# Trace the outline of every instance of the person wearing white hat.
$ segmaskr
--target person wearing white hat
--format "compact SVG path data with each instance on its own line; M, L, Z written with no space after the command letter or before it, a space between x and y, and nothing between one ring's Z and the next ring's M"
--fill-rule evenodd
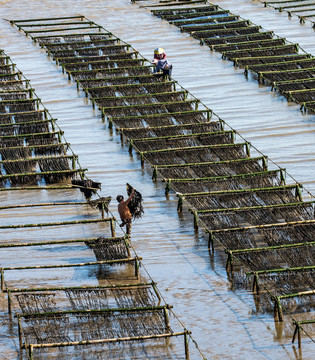
M165 59L167 55L166 54L163 48L156 48L154 51L154 59L161 60Z
M154 74L158 75L162 72L163 79L165 79L168 75L170 78L172 71L172 65L166 58L166 54L163 48L158 48L154 50L154 58L152 62L155 66L153 73Z

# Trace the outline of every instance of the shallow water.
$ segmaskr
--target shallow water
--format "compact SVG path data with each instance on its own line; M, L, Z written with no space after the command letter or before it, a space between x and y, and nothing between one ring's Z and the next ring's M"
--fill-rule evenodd
M207 242L202 233L194 234L191 215L186 212L180 217L176 211L176 198L173 193L165 199L163 183L152 183L150 167L141 168L137 155L130 156L115 132L111 133L101 119L99 112L95 110L81 92L77 92L75 84L68 81L59 68L32 42L2 18L15 19L67 16L82 14L111 31L150 59L154 48L164 47L174 66L173 78L213 110L232 127L238 131L259 150L282 167L309 191L315 194L314 163L315 115L301 115L298 105L289 103L250 77L246 80L242 69L234 68L232 63L221 59L220 54L214 53L174 27L126 0L88 1L9 0L0 2L0 45L28 79L65 134L84 169L88 167L88 177L103 183L101 195L115 197L120 193L125 194L125 182L129 182L143 194L145 199L145 217L134 224L132 242L137 254L142 257L145 268L156 282L167 303L174 305L174 311L192 334L204 355L209 359L312 359L315 345L303 337L302 356L291 344L292 331L285 331L281 338L271 314L257 314L252 295L245 291L231 291L225 270L225 255L218 251L211 258L207 249ZM302 26L296 21L248 0L239 1L217 1L219 5L294 42L298 42L304 49L315 55L314 31L306 24ZM56 270L43 273L28 270L23 277L13 271L8 279L18 286L57 284L81 285L87 282L91 285L103 281L97 277L97 269L78 269L74 271L70 269ZM12 220L13 210L1 212L0 224L74 219L95 218L99 214L86 207L76 207L75 211L64 209L56 214L53 209L39 218L41 209L28 209ZM51 227L36 233L30 229L22 231L1 230L1 240L15 241L73 238L78 234L86 236L102 234L107 225L81 226L73 234L61 233ZM52 194L46 192L0 193L1 204L47 202L55 199L84 201L76 191L69 190ZM43 247L34 255L39 262L64 261L91 260L91 252L63 246L61 251ZM17 359L18 342L16 336L11 341L7 322L3 322L0 345L3 359ZM20 261L14 252L7 250L1 256L6 266L14 266ZM24 261L34 254L34 249L18 250ZM129 278L133 270L119 270L119 278ZM191 342L192 359L200 359ZM1 295L1 308L6 309L6 298ZM117 217L116 205L113 200L110 208ZM304 190L305 200L309 194ZM114 270L111 277L118 276Z

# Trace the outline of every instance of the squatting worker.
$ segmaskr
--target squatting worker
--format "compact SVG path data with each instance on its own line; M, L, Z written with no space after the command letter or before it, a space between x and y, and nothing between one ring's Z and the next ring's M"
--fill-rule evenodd
M120 228L126 225L126 234L130 235L131 229L131 227L132 215L128 206L129 203L134 196L135 195L135 191L133 188L132 191L130 195L126 201L124 201L124 197L122 195L118 195L116 198L119 204L118 205L118 210L122 223L120 224Z
M161 71L162 71L163 75L163 78L166 78L166 76L171 76L172 70L172 65L166 58L166 53L165 53L163 48L158 48L154 50L154 58L152 62L155 66L153 73L155 74Z

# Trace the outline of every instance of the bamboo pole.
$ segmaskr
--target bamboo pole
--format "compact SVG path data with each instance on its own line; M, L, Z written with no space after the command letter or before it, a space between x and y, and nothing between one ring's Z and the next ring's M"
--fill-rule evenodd
M127 50L132 46L128 44L113 44L111 45L107 45L95 47L96 46L83 46L78 48L66 49L62 49L50 50L46 48L46 53L47 51L48 55L53 57L58 56L59 53L61 53L73 51L79 52L81 50L102 50L107 51L105 50L122 49L127 49ZM95 34L82 34L86 36L89 35L97 35ZM59 35L60 37L65 36L72 36L68 34L69 35ZM72 35L76 36L79 34L73 34Z
M14 116L30 114L42 113L46 114L47 112L47 110L45 109L43 110L32 110L17 112L4 113L0 113L0 118L3 117Z
M280 173L281 169L276 169L278 170L263 171L257 172L245 173L233 175L229 175L217 176L207 177L197 178L199 177L193 178L164 178L160 180L163 182L184 182L182 183L191 182L193 183L207 181L228 180L251 177L258 177L262 175L268 175ZM200 164L196 164L194 165L198 165Z
M98 265L109 264L109 265L123 263L133 262L143 258L138 257L136 258L117 259L113 260L105 260L92 262L82 263L69 264L49 265L38 265L30 266L12 267L8 267L2 268L2 273L4 273L4 271L17 270L41 269L63 268L75 267L88 266ZM4 288L4 280L2 275L3 290Z
M48 241L36 242L24 243L4 244L0 244L0 249L3 248L28 247L37 246L53 245L60 244L69 244L74 243L72 244L80 243L84 243L95 242L100 238L83 238L81 239L77 239L57 240ZM122 237L113 237L105 238L106 241L120 242L126 239L126 235Z
M253 248L243 249L227 250L225 251L234 255L245 253L249 253L254 252L279 250L291 248L297 248L302 247L313 246L315 245L315 241L311 241L313 242L293 243L270 246L255 247Z
M178 193L177 196L183 196L184 198L188 197L203 196L207 196L225 194L237 194L241 193L266 192L274 191L275 192L281 190L286 190L295 189L297 185L286 185L282 186L278 186L262 188L239 189L235 190L228 190L212 191L206 192L186 193Z
M103 65L106 64L115 66L116 64L119 65L119 63L125 64L128 63L138 65L139 63L143 63L147 60L143 59L132 58L130 59L110 59L108 60L105 58L101 60L91 60L87 62L87 61L81 62L83 61L72 62L68 62L63 65L63 67L67 72L67 67L72 67L77 65L80 66L85 66L87 67L91 65L95 65L99 64ZM135 66L124 66L127 68L133 67ZM72 70L75 71L80 71L85 70L83 69L81 70ZM137 84L138 86L143 84ZM136 85L134 84L128 84L131 85ZM110 88L114 86L113 84ZM104 68L100 68L98 69L102 69ZM70 70L68 69L68 71L72 71ZM116 98L118 97L114 97L112 98ZM93 42L90 43L94 43L94 40Z
M105 39L101 38L100 40L95 40L97 39L91 40L84 40L70 42L64 41L66 42L49 43L51 42L42 42L41 41L40 46L48 50L53 48L55 47L60 48L56 50L61 50L60 47L65 47L64 50L66 50L73 49L73 45L82 45L87 46L100 44L102 45L109 44L113 44L120 41L118 40L120 39L115 39L109 38ZM79 64L83 62L78 62L78 57L73 57L76 61L72 63L67 63L70 64L75 64L73 63ZM105 59L103 60L99 60L102 61L109 61ZM93 63L96 61L90 61ZM118 60L121 61L121 59Z
M56 131L54 132L48 132L38 133L26 134L22 134L8 135L0 136L1 139L20 138L37 137L44 137L48 135L62 135L65 133L62 131ZM32 147L37 147L35 146L34 146Z
M211 110L198 110L194 109L196 110L179 111L169 112L154 114L145 114L141 115L141 119L149 119L163 117L167 116L186 115L198 113L204 113L212 115L212 114ZM139 119L139 115L130 115L126 116L111 116L112 120L116 123L120 120L126 120ZM147 75L150 76L152 79L152 75ZM128 76L129 80L130 76ZM184 102L187 103L187 101ZM126 78L125 76L124 79Z
M29 22L46 21L66 20L69 19L82 19L86 18L82 15L78 15L79 16L56 17L52 18L43 18L25 19L12 20L9 22L13 25L15 25L18 23Z
M94 29L98 29L98 31L100 27L98 26L85 26L83 27L71 27L63 29L56 29L36 30L32 30L28 31L24 29L22 30L24 31L26 35L38 33L47 33L68 31L77 30L81 30L90 29L88 30ZM64 34L64 36L67 35L69 34Z
M16 316L18 318L31 319L29 318L53 317L65 315L86 314L95 314L110 313L119 312L123 313L136 312L134 311L141 312L147 312L163 310L162 311L166 309L170 309L174 306L166 304L167 305L155 306L136 307L132 308L111 308L95 309L81 310L83 309L76 310L54 311L43 312L33 313L17 313Z
M201 31L197 33L193 32L192 31L191 36L198 38L196 39L204 38L208 38L216 36L223 37L227 35L234 34L235 34L240 31L244 31L248 30L252 31L253 30L257 30L257 33L259 33L260 27L256 25L252 26L243 26L232 28L225 28L221 29L209 30Z
M176 86L176 82L173 80L168 80L164 83L154 83L150 82L146 83L139 83L119 84L105 86L93 87L83 87L85 92L89 93L94 91L95 90L99 90L106 89L104 90L111 89L116 90L127 88L127 89L134 88L140 88L148 86L157 85L171 85ZM125 63L126 59L120 59L116 60L106 60L115 63L121 61ZM134 59L129 59L132 60L136 60Z
M173 105L190 104L190 105L195 104L196 104L197 100L186 100L184 101L162 102L154 103L140 104L134 105L114 106L106 107L102 106L98 107L105 112L107 111L105 110L124 109L132 109L139 108L145 107L143 108L149 107L153 107L153 108L162 106ZM112 117L113 122L115 122L115 117ZM165 113L169 115L172 113ZM139 115L137 115L137 118L139 118ZM124 119L127 117L123 117Z
M45 156L23 157L25 158L20 159L16 159L0 160L0 164L15 163L19 162L22 160L24 161L22 162L35 161L36 161L48 159L78 159L78 155L72 154L74 155L70 155L52 156L48 157L47 155Z
M209 132L196 133L188 134L170 135L154 137L136 138L132 138L133 144L134 142L143 141L149 141L147 142L154 141L174 139L179 139L192 138L205 136L209 136L226 135L233 134L236 132L234 131L211 131Z
M263 228L261 229L266 229L274 227L284 227L298 225L315 225L315 220L303 220L299 221L296 221L270 224L256 225L244 227L231 228L227 229L211 230L207 230L210 232L214 234L215 236L215 233L224 232L243 231L249 230L252 229L258 229Z
M58 222L44 223L30 224L10 225L4 225L0 226L0 229L8 229L27 228L40 227L61 226L68 225L87 224L96 223L107 222L111 222L113 218L106 218L104 219L96 219L82 220L68 221Z
M313 270L315 269L315 265L313 265L309 266L296 267L284 268L272 269L256 270L251 272L247 272L246 275L253 275L255 274L260 275L265 274L286 272L295 271L304 271Z
M53 203L55 202L49 203L40 203L28 204L14 205L10 205L0 206L0 210L9 209L21 208L32 207L39 207L52 206L56 206L79 205L87 205L90 203L88 202L77 202L73 201L75 202L59 202ZM1 248L1 244L0 246Z
M143 151L139 151L140 155L148 154L151 153L170 152L176 152L190 150L212 149L223 148L236 148L244 146L247 143L240 143L236 144L221 144L209 145L205 145L186 147L174 148L168 149L170 148L153 150Z
M125 95L117 97L118 96L107 96L99 97L101 96L95 97L91 97L91 100L95 102L97 104L98 99L99 100L112 100L117 99L122 100L135 99L139 99L157 96L161 96L166 95L164 96L175 95L182 95L187 94L187 91L175 91L177 92L171 91L167 91L165 92L149 93L145 94ZM139 105L145 105L143 104L136 104Z
M33 41L38 42L38 40L43 39L51 38L55 38L67 36L68 37L81 35L88 36L92 35L93 36L102 35L106 35L110 36L113 34L109 32L102 33L98 32L85 32L81 34L76 33L66 34L61 34L47 35L33 36L29 35L32 39Z
M70 287L72 286L58 287L52 287L30 288L12 288L8 289L8 288L4 289L4 292L17 293L39 292L48 291L59 291L74 290L107 289L139 288L144 287L155 286L156 282L151 281L153 282L144 283L140 283L118 284L103 285L95 284L97 285L78 286Z
M0 192L3 191L20 191L39 190L64 190L68 189L79 188L78 186L68 185L61 185L59 186L30 186L18 187L0 188Z
M188 360L190 359L189 350L188 334L189 334L186 330L184 333L184 339L185 355L185 359Z
M230 212L232 211L237 213L238 212L246 211L250 210L267 209L283 208L298 207L302 208L313 204L315 203L315 201L309 201L311 202L307 202L287 203L280 204L264 205L257 206L247 207L227 208L217 209L197 210L196 212L199 214L219 213L224 212Z
M217 161L203 162L195 163L175 164L162 164L152 165L158 169L161 168L169 168L188 167L195 166L210 165L208 166L219 164L217 165L221 165L240 162L240 163L257 161L257 162L261 160L267 159L267 157L263 156L259 157L243 158L238 159L228 160ZM177 180L175 179L170 179L173 180Z
M88 170L86 169L79 169L75 170L70 170L50 171L37 172L23 173L16 173L12 174L0 175L0 180L14 178L27 176L27 177L31 176L35 176L56 175L60 174L61 175L69 175L77 173L83 173ZM8 189L6 188L5 188L6 190Z
M23 103L36 103L36 104L42 100L38 98L34 98L36 99L14 99L4 100L0 100L0 104L14 104ZM6 114L8 114L7 112Z
M71 22L67 22L51 23L45 23L29 24L25 24L19 27L23 28L32 27L46 27L55 26L53 27L60 25L60 26L77 25L89 25L93 22L89 21L85 20L86 21L74 22L76 21ZM62 29L61 27L60 29Z
M0 128L5 127L16 127L20 128L21 126L35 124L41 124L52 123L57 121L57 119L43 119L45 120L28 121L24 122L12 123L7 123L0 124ZM11 115L11 113L7 113L7 115Z
M183 32L189 32L191 35L201 33L208 30L217 30L223 28L229 28L227 29L235 28L240 26L249 25L249 21L247 20L235 20L237 21L233 21L221 23L212 23L210 22L199 25L192 24L184 26L185 27L180 27L180 31Z
M73 75L84 73L102 72L103 73L115 73L124 70L126 71L136 69L147 69L152 68L152 65L142 65L129 67L127 66L115 68L116 67L110 68L98 68L92 69L74 70L70 70L66 69L66 68L67 63L64 67L64 68L67 73L69 78L72 74ZM123 45L115 45L115 47L120 47ZM81 49L74 49L75 51L79 51ZM107 50L111 46L106 46ZM96 49L95 47L91 47L91 49ZM86 48L82 48L82 50L86 50ZM59 50L62 51L66 51L64 50ZM96 48L99 49L99 48L100 47ZM86 63L81 63L84 64Z
M196 17L207 16L223 15L227 13L229 11L225 10L216 10L218 11L201 12L191 13L193 12L183 13L182 13L178 15L157 15L161 18L171 22L172 19L173 21L178 19L187 18L192 19ZM172 24L176 25L176 21Z
M311 290L309 291L304 291L296 293L289 294L283 295L279 295L278 297L280 300L283 299L291 298L296 297L304 296L313 295L315 294L315 290Z
M141 336L128 337L122 338L100 339L90 340L71 342L57 343L35 344L31 344L27 346L31 352L29 355L32 359L34 349L39 348L43 348L64 347L68 346L89 345L107 343L121 342L130 341L142 341L152 339L160 339L164 338L181 336L187 334L191 334L187 330L183 332L177 332L166 334L149 335ZM26 348L24 344L22 348ZM189 359L186 355L186 360Z
M189 129L194 127L194 126L198 127L200 125L209 125L211 126L217 124L221 124L221 122L217 121L209 121L207 122L199 122L184 124L169 125L155 126L151 126L147 128L141 127L137 127L125 128L119 127L118 130L121 133L126 136L125 132L132 132L130 133L138 132L141 134L142 132L156 130L180 129L184 129L188 128ZM133 140L138 139L143 139L141 138L133 138ZM131 137L127 135L129 138Z

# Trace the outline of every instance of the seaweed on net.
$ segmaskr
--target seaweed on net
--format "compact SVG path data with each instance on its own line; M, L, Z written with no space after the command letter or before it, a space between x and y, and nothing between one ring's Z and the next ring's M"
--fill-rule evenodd
M69 159L65 157L46 157L48 158L43 158L38 160L38 164L42 172L61 171L66 170L70 170L69 161Z
M265 174L261 174L253 176L248 176L224 179L218 179L198 181L194 180L188 181L176 181L172 180L171 184L173 190L180 193L184 193L188 191L192 193L196 193L212 191L237 190L255 188L263 188L276 186L280 186L281 180L278 173L269 173ZM193 173L187 175L192 178Z
M109 302L113 307L115 303L118 308L130 308L150 306L156 305L157 301L156 295L152 292L152 287L138 287L136 284L135 287L129 288L114 288L102 289L98 288L90 289L70 289L65 291L67 297L73 310L96 309L105 309L109 307Z
M201 164L195 163L187 167L180 167L160 168L159 171L163 177L168 178L180 178L203 177L211 177L233 175L249 173L255 173L263 171L264 169L261 158L246 158L239 161L234 161L220 162L216 162L209 164Z
M83 193L86 198L86 199L90 199L92 195L96 193L98 189L101 189L101 183L92 181L91 179L83 180L76 179L72 179L71 181L72 185L79 187L80 191Z
M182 92L172 92L167 94L147 94L139 96L115 97L117 98L98 98L94 99L95 103L100 107L128 106L129 105L138 105L154 104L160 102L168 102L185 101L185 94Z
M291 270L280 272L271 272L259 275L260 290L258 295L254 295L256 308L260 313L266 313L264 312L274 313L275 305L274 296L296 295L288 298L281 298L280 302L284 311L293 314L313 313L315 301L315 295L311 293L307 294L307 292L314 290L314 270L295 271ZM232 281L234 286L251 290L253 281L252 277L245 277L245 274L238 271L234 274ZM286 336L292 336L293 328L291 329ZM283 324L287 325L292 322L286 322Z
M233 133L223 133L221 134L210 134L200 135L196 136L192 135L190 137L180 138L173 138L150 140L142 140L134 142L136 148L140 151L144 151L164 149L178 148L185 147L191 147L205 145L226 144L233 143Z
M93 340L98 339L119 338L137 336L156 335L165 333L165 331L169 332L170 330L166 325L163 310L151 310L153 311L103 312L92 314L61 314L57 316L50 315L38 317L30 317L23 322L22 327L27 343L48 343Z
M20 159L29 158L31 155L31 150L28 148L22 147L18 147L13 149L0 148L0 153L3 161L4 160L9 160Z
M154 127L148 127L125 129L123 131L123 136L133 139L149 138L177 135L187 135L197 133L217 131L221 131L221 126L220 122L214 122L189 124L185 125L179 124L171 124L168 126L162 126L158 125ZM169 116L171 122L173 117Z
M111 197L110 196L108 197L101 197L95 200L89 201L89 205L92 207L97 208L101 213L104 211L106 211L108 214L109 209L108 207L111 201Z
M28 93L24 92L15 92L11 93L9 92L7 93L1 93L0 96L1 100L20 100L27 99L28 97Z
M165 113L169 113L186 111L190 111L194 110L194 103L186 101L181 102L169 103L146 104L131 106L126 106L110 108L104 108L105 115L115 117L134 116L149 115Z
M17 102L5 103L1 103L0 101L0 112L8 113L9 112L19 112L34 111L36 108L36 100L32 100L32 101L27 100L25 101Z
M17 160L19 161L8 162L4 162L3 165L4 169L5 169L7 174L22 174L26 173L35 172L36 166L36 160L30 160L32 161L26 160Z
M16 295L18 302L23 314L27 314L44 312L55 311L56 309L55 293L37 293L33 294L29 293L23 293Z
M128 203L128 207L132 215L134 221L135 220L141 218L144 213L142 202L143 201L142 194L135 189L129 184L127 182L126 186L127 188L127 192L128 196L130 196L132 192L133 188L134 190L134 195L130 202Z
M5 81L0 81L0 89L3 90L22 90L25 88L24 84L25 83L18 79L17 80Z
M203 149L198 147L174 152L164 151L166 152L153 152L145 154L145 159L149 161L153 165L183 164L191 163L206 162L211 162L246 158L246 153L244 148L244 144L234 144L236 145L230 148L225 146L213 148L207 148Z
M131 308L138 307L155 306L157 302L156 296L152 290L152 287L136 287L132 288L121 288L111 289L111 293L114 297L117 305L119 308L123 308L127 307Z
M87 246L91 248L93 251L98 262L99 261L125 259L129 257L128 249L124 238L118 239L111 239L103 237L99 237L97 240L89 241L85 242Z
M253 209L237 209L229 211L220 211L209 214L199 215L199 217L208 229L217 229L234 228L244 226L250 226L268 224L274 224L278 222L288 222L308 220L314 219L314 208L313 204L303 204L299 205L284 207L264 208L264 207Z
M221 193L214 193L187 197L187 201L197 210L219 209L226 208L236 208L254 206L272 205L288 203L295 203L296 201L294 188L284 189L274 188L276 189L258 190L248 192L232 193L227 192Z
M123 77L139 75L150 75L151 73L151 67L146 66L148 67L123 68L119 69L120 68L114 69L105 69L91 70L79 72L75 72L71 73L72 77L76 80L79 80L93 78L104 78Z
M17 123L32 121L37 121L44 120L45 116L45 111L41 110L36 110L38 111L34 111L27 113L20 113L14 114L14 122Z
M108 308L108 293L107 289L100 289L97 288L93 289L69 289L65 290L65 294L70 303L73 310L97 309L103 309Z

